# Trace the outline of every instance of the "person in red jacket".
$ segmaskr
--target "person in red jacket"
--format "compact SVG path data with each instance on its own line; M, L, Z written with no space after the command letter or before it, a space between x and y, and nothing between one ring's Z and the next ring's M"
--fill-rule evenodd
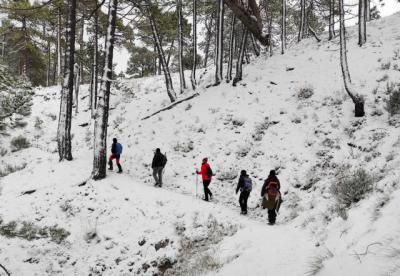
M200 171L196 170L196 173L201 175L202 177L204 189L205 196L204 200L207 201L209 201L209 195L212 200L212 194L209 188L208 187L211 182L213 174L213 173L209 164L208 163L208 158L203 158L202 162L201 169Z

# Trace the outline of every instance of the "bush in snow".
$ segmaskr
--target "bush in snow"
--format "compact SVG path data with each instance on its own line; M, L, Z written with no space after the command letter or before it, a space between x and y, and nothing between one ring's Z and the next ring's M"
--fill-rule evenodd
M18 151L22 149L29 148L30 146L30 142L23 136L19 136L14 138L13 138L10 143L13 149L13 151Z
M0 149L0 157L2 157L4 156L8 153L7 149L1 148Z
M194 145L193 141L189 141L187 142L177 142L173 147L174 150L178 152L182 152L187 153L193 150L194 149Z
M0 177L3 177L8 175L17 171L19 171L25 168L26 167L26 163L22 163L22 164L18 166L19 165L12 166L14 165L6 165L4 169L0 169Z
M324 266L324 262L334 256L332 252L328 249L326 249L325 252L324 252L317 256L312 259L309 264L310 268L306 275L312 276L316 275L321 271Z
M389 70L391 66L391 63L392 62L389 61L381 63L380 68L382 70Z
M349 207L352 203L356 203L365 197L368 192L372 191L374 180L364 169L360 168L353 171L347 166L342 166L338 168L336 175L335 183L332 184L331 188L331 192L337 201L340 206Z
M298 99L307 99L314 95L314 88L310 85L306 85L303 87L299 88L297 95Z
M398 87L396 90L391 93L389 99L387 103L387 109L390 114L391 115L400 114L400 90Z
M252 135L253 139L256 141L261 141L263 137L264 136L266 131L272 123L270 121L268 117L265 117L262 121L256 124L254 132Z

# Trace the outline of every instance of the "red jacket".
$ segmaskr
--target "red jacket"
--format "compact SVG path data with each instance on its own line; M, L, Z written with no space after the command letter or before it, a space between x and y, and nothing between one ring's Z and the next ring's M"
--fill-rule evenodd
M210 167L208 163L205 163L201 165L201 170L198 172L197 173L202 175L202 180L211 180L211 176L209 176L207 172L208 172Z

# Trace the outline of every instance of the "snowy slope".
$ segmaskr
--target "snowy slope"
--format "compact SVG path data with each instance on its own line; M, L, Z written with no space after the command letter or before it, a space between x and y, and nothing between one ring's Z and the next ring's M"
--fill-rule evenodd
M10 238L0 235L0 262L16 275L136 275L152 275L163 272L180 275L305 275L398 275L400 271L400 232L399 151L400 143L399 118L390 118L385 108L387 99L386 86L399 79L400 55L400 13L368 24L368 43L360 49L356 43L356 29L349 28L349 64L353 85L366 99L366 117L353 118L353 105L343 89L339 62L338 40L318 43L309 38L289 49L286 55L255 59L244 68L244 81L236 87L224 83L219 86L206 88L212 83L213 71L200 71L199 96L145 120L141 119L169 104L161 76L119 82L113 91L109 124L109 138L117 137L124 147L122 161L124 175L109 174L106 180L98 182L89 181L92 157L90 112L86 110L87 98L83 99L73 123L73 162L58 163L55 138L59 103L59 88L37 90L30 125L20 133L31 139L32 148L2 156L1 165L26 163L26 168L0 179L0 226L17 220L17 230L27 221L42 229L56 225L67 230L71 235L59 243L51 237L28 240L20 237ZM338 215L330 188L336 182L335 173L343 164L366 169L374 178L374 190L363 200L352 205L345 220ZM259 193L264 179L272 168L278 169L285 200L275 227L266 226L266 212L259 208ZM206 155L216 175L210 187L214 194L213 202L208 204L197 199L195 170ZM254 180L254 190L249 198L249 217L241 217L235 193L238 172L245 168ZM154 189L150 165L156 147L167 153L168 160L162 189ZM314 94L308 98L298 98L301 88L310 88ZM1 147L6 147L11 137L3 137ZM37 116L43 120L41 127L34 127ZM155 246L165 243L166 247L156 250ZM198 181L198 198L202 192ZM188 90L183 98L195 92ZM34 190L32 194L22 194Z

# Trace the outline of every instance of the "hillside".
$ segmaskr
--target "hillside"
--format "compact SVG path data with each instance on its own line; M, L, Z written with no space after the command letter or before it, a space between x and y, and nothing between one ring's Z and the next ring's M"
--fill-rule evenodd
M338 40L317 42L310 38L289 49L286 55L269 58L260 57L244 67L244 80L236 87L224 83L219 86L206 88L212 83L212 68L199 72L200 79L199 96L145 120L143 118L169 104L161 76L120 81L113 87L109 123L109 142L115 136L125 146L121 163L125 173L119 176L112 171L105 180L97 182L89 180L92 165L92 145L90 113L87 109L87 86L83 86L79 113L73 119L73 162L58 163L55 141L59 106L59 87L37 89L30 122L27 127L0 139L0 147L7 150L1 158L0 167L3 172L8 166L18 171L0 178L0 262L14 275L273 275L395 275L400 274L400 191L399 187L400 171L400 118L388 114L386 103L400 75L400 13L368 24L368 43L361 48L357 46L355 28L348 28L349 66L353 84L366 100L366 117L353 118L353 104L344 91L341 77ZM267 226L266 212L259 207L261 185L273 167L278 170L285 199L276 226ZM340 177L361 169L374 186L365 196L348 206L338 205L331 187L341 181ZM195 170L206 155L216 175L210 187L215 195L211 203L200 201L201 185L199 181L197 195ZM240 169L246 169L254 181L254 188L249 200L249 216L240 216L235 188ZM168 160L162 189L154 188L150 165L156 147L167 153ZM30 147L12 153L9 142L19 134L30 140ZM182 98L192 95L193 91L187 90Z

